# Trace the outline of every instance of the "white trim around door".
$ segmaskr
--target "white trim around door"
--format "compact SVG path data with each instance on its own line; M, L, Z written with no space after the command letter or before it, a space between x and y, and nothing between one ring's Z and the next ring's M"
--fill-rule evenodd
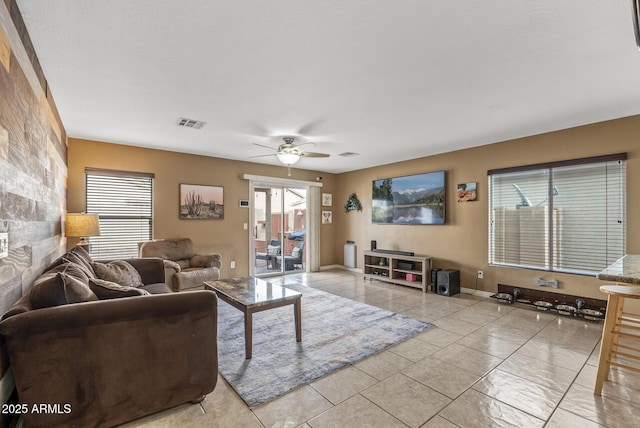
M307 272L312 272L320 270L320 190L324 183L284 178L254 175L250 174L243 174L242 178L249 181L249 194L252 199L256 189L274 187L280 187L303 188L307 190L307 212L308 212L306 228L307 232L306 241L307 251L304 251L305 263L304 265ZM253 233L248 233L249 245L249 272L251 276L255 276L255 250ZM256 218L254 208L250 206L249 224L254 226Z

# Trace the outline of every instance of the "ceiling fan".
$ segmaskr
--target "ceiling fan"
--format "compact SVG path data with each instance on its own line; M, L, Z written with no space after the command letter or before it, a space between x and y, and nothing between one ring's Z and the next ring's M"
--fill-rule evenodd
M280 144L277 149L266 145L255 143L253 144L255 145L273 150L275 150L275 153L264 155L251 156L251 158L271 156L276 156L280 162L289 168L289 176L291 175L290 171L290 167L298 162L301 157L329 157L329 154L313 152L308 152L301 150L301 147L305 145L314 144L313 142L307 142L300 144L295 144L295 137L290 136L281 137L283 142Z

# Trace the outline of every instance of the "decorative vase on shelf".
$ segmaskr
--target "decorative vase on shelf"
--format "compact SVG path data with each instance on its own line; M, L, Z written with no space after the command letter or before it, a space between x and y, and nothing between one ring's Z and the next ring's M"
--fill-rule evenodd
M386 266L386 259L382 258L381 258L379 262L379 265L382 266Z

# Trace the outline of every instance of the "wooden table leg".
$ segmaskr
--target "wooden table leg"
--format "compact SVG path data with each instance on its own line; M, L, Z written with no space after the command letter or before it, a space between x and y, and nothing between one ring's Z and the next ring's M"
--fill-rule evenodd
M301 323L301 299L299 298L295 300L294 305L295 329L296 327L296 340L297 342L301 342L302 338Z
M246 359L252 359L252 313L250 310L246 310L244 316L245 340L245 353Z

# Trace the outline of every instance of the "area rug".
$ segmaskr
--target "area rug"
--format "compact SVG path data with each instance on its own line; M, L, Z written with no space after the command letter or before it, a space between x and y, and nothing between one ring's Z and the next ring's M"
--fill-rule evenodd
M295 388L306 384L429 329L433 325L415 319L308 287L297 285L285 285L302 293L302 342L296 343L293 304L253 314L253 359L245 360L243 314L224 302L219 301L218 333L219 372L247 404L252 408L269 401Z

